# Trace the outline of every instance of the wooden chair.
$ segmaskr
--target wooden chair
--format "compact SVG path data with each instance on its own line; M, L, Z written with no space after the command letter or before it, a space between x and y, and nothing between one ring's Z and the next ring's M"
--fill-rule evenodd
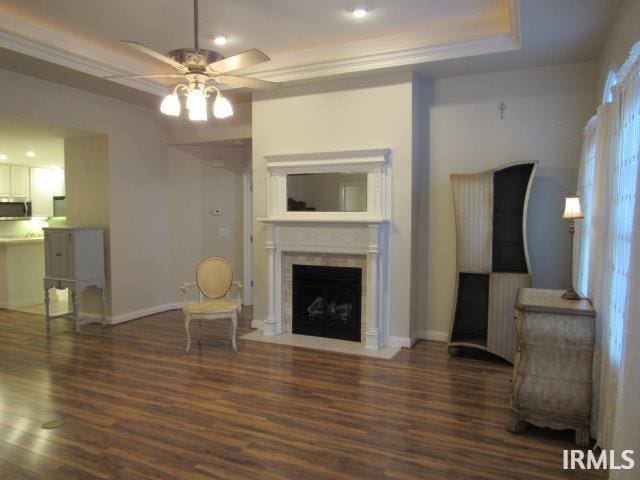
M241 298L240 293L243 286L240 282L233 281L233 266L227 259L220 257L208 257L199 263L196 274L196 282L184 284L180 289L184 299L185 328L187 336L186 354L188 353L191 345L190 331L189 327L192 319L198 319L198 344L201 345L202 329L202 320L230 319L230 335L233 348L237 351L236 337L237 323L237 315L241 310ZM197 287L199 291L199 302L188 303L187 293L188 289ZM230 293L232 286L236 286L238 290L236 298L232 300Z

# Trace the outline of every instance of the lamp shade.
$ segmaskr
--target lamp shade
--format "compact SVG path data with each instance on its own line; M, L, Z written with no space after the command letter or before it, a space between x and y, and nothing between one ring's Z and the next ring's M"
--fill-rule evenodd
M170 94L165 97L162 102L160 109L162 113L166 115L179 117L181 109L180 102L176 94Z
M582 210L580 202L580 198L576 196L565 197L565 209L563 214L563 218L568 219L579 219L584 218L584 214Z
M213 111L215 118L221 119L229 117L233 115L233 108L231 104L228 99L224 97L219 93L218 93L214 102L213 107Z
M204 110L206 111L206 99L203 91L198 88L195 88L188 93L187 98L186 106L188 110L195 110L199 111Z

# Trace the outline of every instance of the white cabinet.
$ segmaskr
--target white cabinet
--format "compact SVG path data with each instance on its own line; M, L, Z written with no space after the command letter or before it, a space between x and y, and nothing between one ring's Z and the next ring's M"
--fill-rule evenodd
M31 189L32 211L32 216L47 217L53 216L54 176L54 170L48 168L38 167L33 167L30 169L31 179Z
M51 172L52 176L53 190L53 196L66 196L65 177L65 170L60 168L52 168Z
M79 303L79 296L87 287L94 286L101 290L103 306L103 314L101 320L104 326L104 309L106 302L104 268L104 253L103 230L99 228L81 228L59 227L44 229L45 243L45 275L44 282L47 332L50 320L57 317L49 317L49 297L48 290L54 287L58 289L70 288L73 307L72 315L63 315L63 317L73 319L77 330L80 325L96 321L95 319L81 320L78 315Z
M29 197L30 190L29 167L22 165L10 165L10 190L11 188L10 197Z
M5 197L11 197L11 186L10 188L11 183L10 166L6 164L0 164L0 198Z

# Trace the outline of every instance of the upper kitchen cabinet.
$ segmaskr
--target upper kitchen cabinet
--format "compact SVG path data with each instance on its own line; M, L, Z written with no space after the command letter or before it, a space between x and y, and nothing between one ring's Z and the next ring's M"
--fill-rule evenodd
M54 170L48 168L38 167L33 167L30 169L31 177L31 190L32 212L32 216L45 217L49 217L53 216L53 199L55 187L55 183Z
M61 168L54 168L50 171L52 172L53 192L53 196L58 197L62 197L66 196L65 177L65 170Z
M30 188L29 167L22 165L10 165L10 197L21 197L25 198L29 197L30 192Z
M5 197L11 197L11 183L10 170L10 166L5 164L0 164L0 198Z

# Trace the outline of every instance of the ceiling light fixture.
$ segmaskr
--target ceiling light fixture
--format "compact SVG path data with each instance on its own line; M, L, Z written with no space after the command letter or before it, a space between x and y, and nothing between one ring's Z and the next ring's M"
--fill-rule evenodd
M26 152L26 156L32 158L36 156L36 153L32 150L30 150Z
M352 15L356 18L363 18L367 16L370 10L370 8L366 6L362 5L353 8L352 12L351 10Z
M6 154L0 154L0 161L6 161L8 158Z
M206 85L207 75L188 75L190 82L188 85L180 84L175 87L172 93L166 96L163 100L160 109L163 114L179 117L181 110L181 106L179 95L186 96L186 105L189 119L193 121L205 121L209 118L207 114L208 108L208 99L213 91L216 94L215 99L212 105L212 112L215 118L221 119L229 117L233 115L233 107L227 98L223 96L217 87L213 85Z
M223 35L219 35L215 37L213 41L215 45L220 46L222 46L226 44L228 40L227 41L227 37Z

